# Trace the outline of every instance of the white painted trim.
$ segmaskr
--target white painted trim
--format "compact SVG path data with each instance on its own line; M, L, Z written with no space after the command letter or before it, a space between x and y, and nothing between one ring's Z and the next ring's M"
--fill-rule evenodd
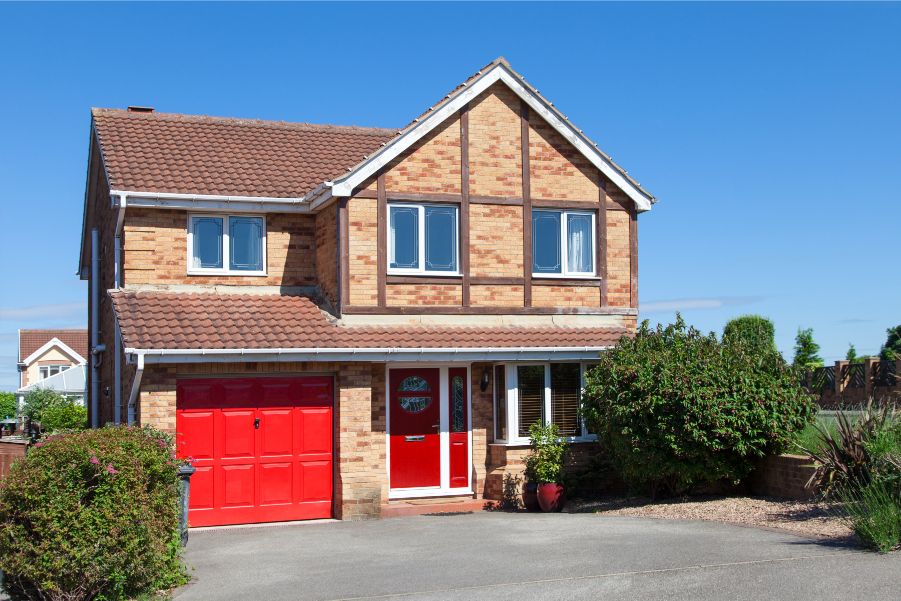
M450 464L449 441L449 396L448 392L449 382L448 366L443 366L439 368L439 453L440 487L444 490L449 488L450 481L449 470Z
M521 361L590 361L598 359L599 353L611 347L601 346L597 347L533 347L429 348L279 348L247 349L150 349L126 348L125 353L133 358L140 355L148 363L190 363L258 361L285 362L292 361L344 361L389 362L394 363L427 361L445 363Z
M471 488L453 488L429 487L427 488L419 488L395 489L389 490L389 500L407 499L412 498L473 495Z
M127 415L128 425L134 425L136 418L136 413L135 409L136 403L140 390L141 383L144 370L144 356L140 354L137 358L136 370L134 376L128 402Z
M26 365L30 364L52 348L58 348L76 360L76 363L85 363L87 360L58 338L54 337L36 350L21 362Z
M110 195L128 196L128 206L148 208L186 210L204 210L243 213L247 212L260 213L278 212L283 213L310 213L310 205L306 197L276 197L191 194L139 191L111 190Z
M652 199L621 174L618 168L605 156L578 130L544 99L527 87L523 80L502 63L496 63L467 85L448 101L438 107L400 136L390 141L380 150L372 154L349 173L331 183L331 196L349 197L353 190L399 155L460 110L464 106L497 81L501 81L522 99L539 116L546 121L609 179L634 201L639 211L651 210Z
M268 275L267 254L267 220L265 214L251 214L231 215L223 213L189 213L187 227L187 275L207 275L259 277ZM263 267L263 271L252 271L234 270L230 268L231 258L230 221L232 217L246 218L255 217L262 220L261 258ZM198 218L217 218L222 220L223 229L222 236L222 268L211 268L193 267L194 220Z

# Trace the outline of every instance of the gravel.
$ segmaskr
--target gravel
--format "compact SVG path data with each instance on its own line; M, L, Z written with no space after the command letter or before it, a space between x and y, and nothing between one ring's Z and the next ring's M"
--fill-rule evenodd
M784 530L809 537L834 540L838 542L849 542L854 540L852 532L826 503L793 501L759 497L738 497L704 496L653 501L647 498L612 498L595 501L572 501L564 511L573 512L595 512L601 515L607 515L686 520L707 520L760 528Z

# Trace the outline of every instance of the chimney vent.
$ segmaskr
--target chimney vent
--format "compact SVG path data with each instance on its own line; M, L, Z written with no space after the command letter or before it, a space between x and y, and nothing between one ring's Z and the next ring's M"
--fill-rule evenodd
M154 107L144 106L128 106L127 109L128 112L141 113L154 113Z

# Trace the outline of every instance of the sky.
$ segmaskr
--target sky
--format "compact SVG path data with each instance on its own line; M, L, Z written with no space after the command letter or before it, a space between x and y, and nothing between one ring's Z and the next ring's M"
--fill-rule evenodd
M87 287L76 277L91 107L154 106L158 111L400 128L484 64L501 55L660 200L653 210L639 217L639 282L641 319L671 322L676 311L697 328L720 332L728 318L753 312L774 320L778 347L790 359L796 329L811 327L827 361L843 358L851 342L859 353L877 353L888 327L901 323L898 232L901 227L901 4L662 3L392 4L0 4L0 111L7 116L0 146L0 223L4 224L0 260L0 391L16 388L16 333L19 328L85 326Z

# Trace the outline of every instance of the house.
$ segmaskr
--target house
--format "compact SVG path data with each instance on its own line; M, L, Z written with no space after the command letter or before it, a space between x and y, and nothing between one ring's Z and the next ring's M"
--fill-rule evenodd
M152 108L93 109L79 273L89 282L89 327L95 364L88 374L91 423L146 423L174 434L180 455L193 460L190 521L193 526L333 517L343 519L378 517L406 499L498 499L505 474L521 473L530 422L552 420L576 443L594 440L577 415L583 369L620 338L635 331L637 311L637 215L651 208L655 200L501 58L487 65L401 130L347 127L156 113Z
M85 365L88 354L88 337L86 329L19 329L18 334L19 347L17 364L20 377L19 387L17 394L21 396L37 386L52 388L66 395L80 398L84 398L84 380L79 388L75 373L85 373L83 369L61 375L72 367ZM64 389L59 389L57 385L62 385Z

